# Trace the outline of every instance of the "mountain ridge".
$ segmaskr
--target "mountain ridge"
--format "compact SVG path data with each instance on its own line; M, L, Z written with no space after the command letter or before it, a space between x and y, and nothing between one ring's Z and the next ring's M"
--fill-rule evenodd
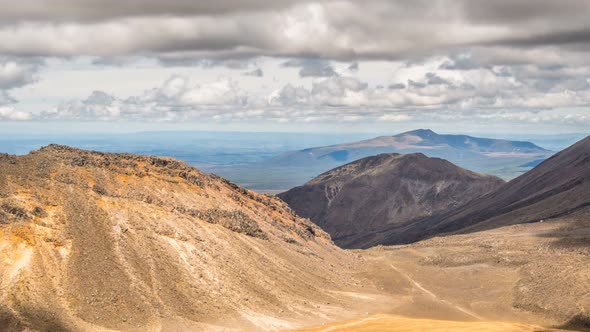
M249 191L217 176L209 175L172 158L93 152L57 145L50 145L22 156L0 154L0 302L0 327L9 330L158 330L196 330L238 327L245 330L287 329L301 326L303 319L322 321L333 309L324 305L328 302L339 308L352 302L338 293L356 289L359 281L345 272L358 263L358 259L335 246L327 234L308 220L298 217L281 200Z
M586 197L590 189L590 135L580 141L547 159L528 172L510 181L488 194L478 198L463 206L446 212L442 215L422 221L421 225L409 225L403 230L389 230L383 232L388 233L386 244L404 243L404 239L397 234L404 232L413 234L417 240L440 234L456 232L460 233L478 231L516 224L538 222L546 219L560 217L584 208L590 206L590 198Z

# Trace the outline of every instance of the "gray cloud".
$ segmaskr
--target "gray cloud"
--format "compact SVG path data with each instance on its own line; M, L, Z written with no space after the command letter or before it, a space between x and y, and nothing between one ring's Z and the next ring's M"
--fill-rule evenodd
M90 105L97 105L110 106L115 102L116 98L102 91L93 91L91 95L85 100L84 99L83 104Z
M425 74L426 82L426 84L433 85L445 84L449 85L452 84L448 81L442 78L436 74L431 72Z
M439 69L452 70L469 70L481 68L482 64L475 62L471 54L452 54L449 60L445 61L444 63L439 66Z
M284 67L300 67L299 75L302 77L327 77L336 76L337 74L333 68L328 61L320 59L294 59L286 61L281 65Z
M410 79L409 81L408 79L408 86L414 88L419 89L424 88L428 85L426 83L420 82L415 81Z
M15 103L18 102L6 91L0 90L0 106L2 106Z
M0 37L3 41L0 53L27 56L74 56L78 55L119 56L139 55L156 57L165 62L192 59L233 59L264 56L335 59L339 60L396 59L411 60L468 49L477 49L476 57L496 58L498 52L509 53L515 46L528 50L552 52L542 48L563 46L572 57L588 53L590 2L583 0L548 1L526 0L519 1L447 0L388 1L384 0L354 1L322 1L318 2L254 0L242 1L199 1L177 0L164 1L148 0L114 1L82 0L74 2L63 0L48 0L41 5L33 0L24 0L17 3L5 3L0 14Z
M405 89L406 87L407 86L403 83L395 83L388 85L388 89L392 90Z
M128 0L124 1L112 0L44 0L42 4L35 0L23 0L16 2L5 0L1 0L0 5L3 9L0 13L0 19L4 21L31 20L35 21L70 22L77 22L103 20L108 20L115 18L146 16L171 16L216 15L247 11L254 11L262 9L269 10L280 9L298 2L291 0L226 0L208 1L174 0L165 1L157 0Z
M29 63L15 59L8 58L4 59L0 59L0 90L5 89L10 89L20 87L35 82L37 78L36 75L39 65L36 63Z
M248 72L244 74L245 76L262 77L264 76L264 72L259 68L256 69L250 72Z

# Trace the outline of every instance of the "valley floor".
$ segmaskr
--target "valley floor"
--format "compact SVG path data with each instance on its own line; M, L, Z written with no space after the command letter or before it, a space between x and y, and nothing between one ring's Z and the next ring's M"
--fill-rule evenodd
M514 323L486 321L470 322L440 320L409 318L391 315L375 315L366 318L338 323L329 324L319 327L301 330L299 332L320 332L341 331L372 332L376 331L389 332L423 331L436 332L469 332L473 331L488 332L518 332L563 331L556 329L548 329L533 325Z
M529 224L511 226L483 232L435 238L406 246L378 247L363 251L355 251L367 262L355 277L366 280L366 287L380 292L378 301L370 301L371 294L359 295L358 314L355 320L319 326L305 331L475 331L539 331L539 326L544 326L546 330L562 328L576 330L590 330L590 211L585 211L562 218Z

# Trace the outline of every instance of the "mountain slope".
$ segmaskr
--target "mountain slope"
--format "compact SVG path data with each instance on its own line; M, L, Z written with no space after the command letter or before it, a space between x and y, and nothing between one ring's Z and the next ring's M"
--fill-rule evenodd
M215 176L210 176L173 159L131 155L92 152L52 145L24 156L0 155L0 329L4 331L33 329L42 330L103 331L107 329L148 331L173 330L202 330L217 324L255 330L298 327L292 320L309 321L327 314L317 307L327 302L342 303L331 291L347 289L354 280L344 273L357 259L333 245L328 235L309 221L296 216L278 199L253 193Z
M402 224L440 213L448 209L461 205L469 200L492 191L503 183L501 179L491 176L478 174L458 167L442 159L429 158L421 154L383 154L365 158L329 171L305 184L278 195L283 200L300 215L309 218L329 233L337 244L346 248L359 248L366 247L368 242L372 245L378 244L379 239L376 233L383 228Z
M404 237L398 235L403 232L407 235L422 238L442 233L459 231L463 232L485 230L513 224L526 223L567 215L576 211L590 206L590 136L556 154L525 174L507 183L488 195L479 198L462 207L448 212L441 216L424 221L421 225L413 225L403 230L389 230L387 244L404 242Z

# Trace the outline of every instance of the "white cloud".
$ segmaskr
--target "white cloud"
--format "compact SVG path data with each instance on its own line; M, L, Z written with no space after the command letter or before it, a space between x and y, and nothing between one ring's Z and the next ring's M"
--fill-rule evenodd
M431 72L430 68L438 66L430 64L419 70L409 71L406 77L396 77L396 81L406 79L410 84L390 84L392 88L371 84L351 76L337 76L312 80L309 85L295 85L288 83L266 95L252 95L242 89L238 81L223 79L206 83L194 83L186 76L174 75L156 87L136 95L120 98L98 91L93 92L87 99L65 102L44 113L40 117L48 119L80 119L109 121L121 119L132 121L242 121L312 122L354 121L367 122L375 121L396 122L427 121L437 117L451 122L452 116L482 120L533 122L564 121L561 123L573 123L587 119L578 115L565 120L562 114L552 119L545 111L567 107L583 107L590 104L590 89L558 90L554 92L538 89L535 81L525 82L512 76L497 75L493 70L482 68L462 71L456 69ZM542 110L544 117L535 116ZM436 59L436 64L447 60Z
M149 120L178 121L201 118L212 119L221 114L229 114L243 110L248 100L248 96L238 87L237 83L228 79L213 82L206 84L193 84L187 77L176 75L166 80L162 85L146 91L141 95L120 99L101 91L95 91L86 100L74 100L63 103L50 110L41 113L41 118L52 119L85 120L100 120L107 121L121 119L140 121Z
M31 113L23 112L16 111L14 108L7 106L0 106L0 120L20 121L29 120L33 118L32 114Z

